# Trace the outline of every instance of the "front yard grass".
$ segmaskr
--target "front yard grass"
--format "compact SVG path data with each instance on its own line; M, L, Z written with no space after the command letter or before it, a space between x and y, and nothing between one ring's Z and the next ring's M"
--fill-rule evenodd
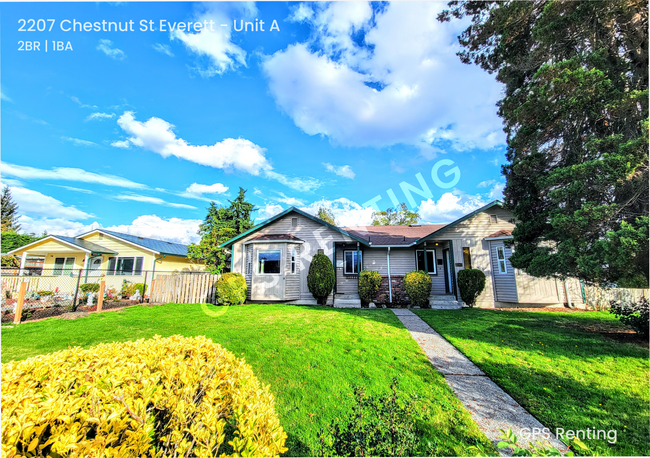
M602 455L650 456L649 411L649 372L648 349L637 345L617 342L598 333L604 329L622 327L615 317L606 312L572 313L504 311L474 309L454 311L416 310L417 314L467 356L518 402L555 433L556 428L567 430L617 430L616 444L609 444L607 440L584 440L594 453Z
M319 455L317 433L333 419L347 416L352 406L354 385L364 385L369 393L387 393L393 377L398 377L400 393L418 395L418 429L423 432L419 447L421 455L458 456L485 454L496 455L496 451L472 421L468 413L455 397L440 374L435 371L414 340L390 310L344 310L325 307L306 307L282 305L248 305L232 307L220 307L196 304L190 305L168 304L161 306L136 306L116 312L106 312L75 320L50 319L2 329L2 362L21 359L74 346L88 347L102 342L121 341L178 334L186 336L205 335L247 361L262 382L269 385L276 399L276 408L288 436L286 454L290 456Z

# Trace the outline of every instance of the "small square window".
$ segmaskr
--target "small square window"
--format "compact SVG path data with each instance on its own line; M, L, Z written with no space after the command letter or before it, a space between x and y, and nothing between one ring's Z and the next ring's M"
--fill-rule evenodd
M497 215L490 215L490 220L491 224L496 224L498 222L498 218Z
M298 219L297 217L293 217L292 220L292 227L297 227L298 223Z
M318 249L317 253L320 254L324 254L324 250L322 249Z

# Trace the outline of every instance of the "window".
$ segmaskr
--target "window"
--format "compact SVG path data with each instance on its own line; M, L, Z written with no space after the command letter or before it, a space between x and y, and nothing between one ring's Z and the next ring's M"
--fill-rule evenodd
M297 253L295 249L292 250L291 261L291 272L292 274L296 273L296 267Z
M463 247L462 250L463 251L464 267L466 269L472 269L470 250L470 248L468 247Z
M280 274L281 256L281 250L275 250L273 251L262 251L258 252L258 274Z
M435 250L427 250L427 266L430 274L436 274ZM419 250L416 252L417 264L417 270L426 271L425 269L424 254L424 250Z
M497 215L490 215L490 223L492 224L496 224L498 222L498 218Z
M359 265L362 261L361 251L344 251L344 274L354 275L359 273Z
M58 276L67 275L71 274L74 267L75 257L56 257L54 265L53 276Z
M108 268L107 274L112 275L142 275L142 270L144 257L109 257Z
M292 227L297 227L298 223L298 219L299 218L295 217L291 219L292 225Z
M41 276L43 272L43 266L45 261L45 257L26 257L25 268L22 275L29 276Z
M497 258L499 269L499 273L501 274L505 274L507 273L507 269L505 255L504 247L503 246L499 246L498 248L497 246Z

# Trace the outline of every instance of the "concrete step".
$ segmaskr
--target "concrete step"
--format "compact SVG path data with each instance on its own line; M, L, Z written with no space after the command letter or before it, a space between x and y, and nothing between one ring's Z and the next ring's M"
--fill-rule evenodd
M429 297L430 300L441 301L456 301L456 297L454 295L450 294L441 295L431 294Z
M457 310L462 309L462 303L456 302L448 302L442 303L438 302L436 303L430 303L430 307L431 309L442 310Z
M336 300L360 300L360 296L357 294L342 294L338 293L334 296Z
M334 304L333 304L335 308L361 308L361 301L359 300L341 300L337 298L336 300L335 298Z

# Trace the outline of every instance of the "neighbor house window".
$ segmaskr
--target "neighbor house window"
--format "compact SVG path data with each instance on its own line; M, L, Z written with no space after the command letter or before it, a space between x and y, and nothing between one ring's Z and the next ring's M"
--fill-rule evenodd
M497 215L490 215L490 220L491 224L496 224L498 222L498 218Z
M112 275L142 275L142 270L144 257L110 257L108 261L108 269L107 274Z
M258 272L261 274L279 274L281 265L281 250L275 250L273 251L258 251Z
M427 250L427 266L430 274L436 274L435 250ZM416 252L417 264L417 270L421 271L425 271L424 252L423 250L419 250Z
M55 260L53 274L54 276L58 276L67 275L71 274L74 267L75 257L56 257Z
M291 272L292 274L296 273L296 267L297 253L295 249L292 250L291 259Z
M463 247L462 250L463 251L464 267L466 269L472 269L470 250L470 248L468 247Z
M507 269L505 255L504 247L503 246L499 246L498 248L497 246L497 257L499 269L499 273L503 274L507 274Z
M359 274L359 266L362 260L361 251L344 251L344 274Z

